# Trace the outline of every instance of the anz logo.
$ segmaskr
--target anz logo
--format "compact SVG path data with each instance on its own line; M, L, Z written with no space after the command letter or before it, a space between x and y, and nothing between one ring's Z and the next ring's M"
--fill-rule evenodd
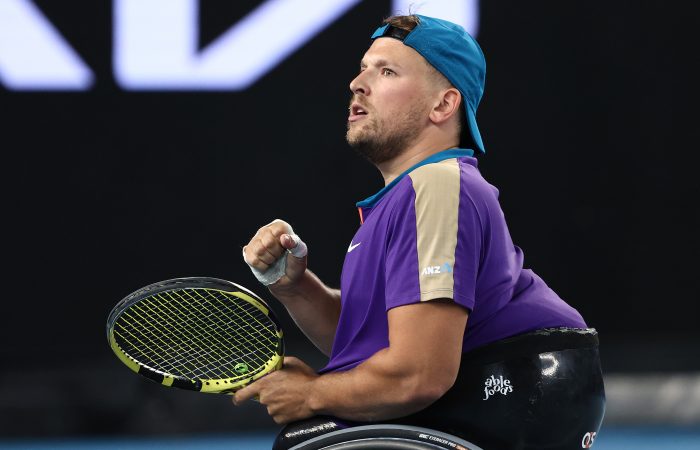
M447 262L446 262L440 266L428 266L424 268L421 272L421 276L429 276L447 273L452 273L453 269L451 265Z
M112 66L114 79L124 90L207 90L234 91L248 88L362 0L265 0L205 48L198 50L199 22L199 0L113 0ZM95 84L95 75L92 69L79 55L51 22L31 0L0 0L0 84L12 90L28 91L41 90L87 91ZM415 0L392 0L392 11L405 13L409 11L444 18L462 24L470 33L475 34L478 16L478 0L426 0L411 8Z

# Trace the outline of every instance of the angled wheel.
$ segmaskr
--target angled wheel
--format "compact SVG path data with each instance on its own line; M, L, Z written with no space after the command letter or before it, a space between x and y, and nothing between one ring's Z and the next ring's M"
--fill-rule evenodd
M418 427L385 424L387 425L371 425L354 427L336 431L322 435L292 447L290 450L437 450L447 449L454 450L483 450L482 448L456 436L430 429Z

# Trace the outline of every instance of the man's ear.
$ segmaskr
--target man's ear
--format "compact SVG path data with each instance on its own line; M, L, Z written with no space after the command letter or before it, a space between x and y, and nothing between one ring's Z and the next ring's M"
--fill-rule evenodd
M429 117L432 122L437 125L443 124L456 114L459 114L460 107L462 99L461 98L461 93L455 88L451 87L442 91L437 103L434 106L430 113Z

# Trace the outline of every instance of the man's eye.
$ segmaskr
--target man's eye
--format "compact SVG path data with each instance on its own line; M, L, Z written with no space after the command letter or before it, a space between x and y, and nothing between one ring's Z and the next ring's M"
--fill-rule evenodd
M382 75L393 75L396 73L392 70L387 68L383 68L382 71Z

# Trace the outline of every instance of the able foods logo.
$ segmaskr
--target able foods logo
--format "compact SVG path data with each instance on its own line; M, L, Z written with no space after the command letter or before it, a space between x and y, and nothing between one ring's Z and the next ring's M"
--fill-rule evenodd
M484 401L487 400L493 396L498 393L505 396L513 391L513 387L510 380L503 377L502 375L497 378L492 374L490 377L486 379L485 384L484 390L485 396Z

